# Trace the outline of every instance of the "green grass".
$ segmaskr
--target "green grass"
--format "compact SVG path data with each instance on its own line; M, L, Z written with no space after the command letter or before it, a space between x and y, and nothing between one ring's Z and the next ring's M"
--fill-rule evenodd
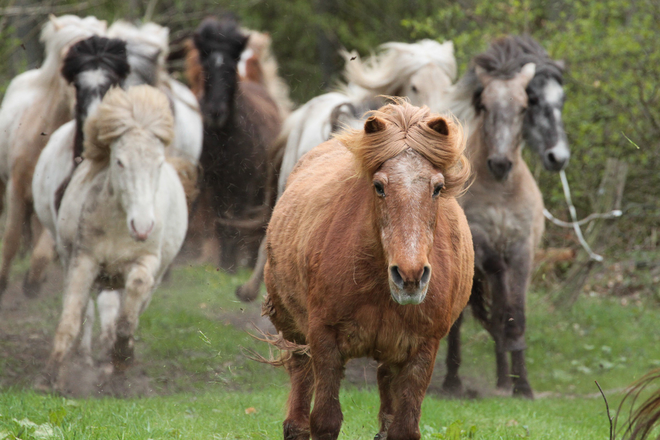
M27 387L15 386L0 394L0 438L39 439L44 427L52 429L53 438L80 439L184 439L280 439L289 385L287 375L281 370L247 360L243 353L244 349L255 349L266 355L268 348L256 341L239 325L243 314L250 319L258 317L259 304L245 305L234 299L234 288L248 277L247 271L231 276L207 267L181 267L173 270L171 279L156 292L149 307L141 318L136 351L140 366L153 381L153 387L161 396L125 399L109 398L69 399L57 396L36 394ZM540 398L532 402L503 397L490 397L473 400L445 400L432 393L425 399L420 427L425 439L445 438L504 439L607 439L608 424L602 399L597 396L596 379L603 386L614 408L622 396L620 390L660 363L660 334L656 331L660 311L656 302L643 302L622 307L618 299L582 296L570 311L552 310L544 292L533 292L528 300L528 361L530 381ZM375 388L345 384L340 395L345 418L340 439L371 439L377 431L378 394ZM489 396L495 380L493 344L485 331L471 318L463 326L464 356L463 375L468 386L473 382ZM27 304L37 313L41 310L45 317L41 325L49 332L53 331L61 301L58 296ZM444 343L437 362L443 363L445 348ZM0 354L0 374L7 359ZM25 418L37 426L26 427Z
M59 437L69 439L158 439L268 439L281 438L281 427L287 390L278 383L267 389L249 392L207 392L199 394L188 393L152 398L123 400L111 399L72 400L59 397L38 395L28 391L12 391L4 393L0 399L2 414L0 421L0 432L16 433L19 428L15 420L27 419L37 424L51 426ZM475 401L456 401L426 398L420 428L425 439L445 438L504 439L532 438L537 439L606 439L608 427L602 403L596 399L581 401L562 399L548 399L532 402L517 400L492 398ZM354 388L342 390L341 399L345 418L340 439L371 439L377 431L378 398L374 390L358 390ZM451 436L461 430L466 432L460 437ZM469 431L474 431L473 437L468 436ZM24 440L33 438L23 435Z

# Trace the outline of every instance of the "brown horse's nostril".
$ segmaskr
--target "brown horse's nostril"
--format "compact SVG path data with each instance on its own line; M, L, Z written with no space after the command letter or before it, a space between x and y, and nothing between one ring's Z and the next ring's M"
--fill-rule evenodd
M430 280L431 272L431 267L428 265L424 265L423 267L416 270L402 270L398 265L390 266L390 278L395 285L400 289L415 287L423 287L427 285Z
M425 265L423 271L420 281L420 286L423 287L430 281L431 273L431 268L429 265Z
M404 287L404 280L399 271L399 270L398 266L394 265L390 267L390 277L392 281L398 288L403 289Z

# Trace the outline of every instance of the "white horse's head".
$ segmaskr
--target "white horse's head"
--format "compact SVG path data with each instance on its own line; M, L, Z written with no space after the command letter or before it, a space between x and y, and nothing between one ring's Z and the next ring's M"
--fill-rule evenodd
M439 102L443 102L456 76L456 61L454 55L453 43L449 40L441 44L433 40L422 40L412 44L392 42L380 46L381 53L363 62L356 53L344 53L346 64L345 76L347 81L370 91L376 95L387 95L408 97L412 105L419 106L425 105L434 109Z
M154 229L155 221L155 202L161 170L165 160L165 149L171 142L174 136L172 115L167 97L161 92L150 86L143 85L133 87L125 91L119 88L111 89L105 96L96 113L88 119L85 125L85 146L84 157L98 164L98 170L108 167L111 187L115 191L126 216L126 220L129 233L137 241L145 241Z

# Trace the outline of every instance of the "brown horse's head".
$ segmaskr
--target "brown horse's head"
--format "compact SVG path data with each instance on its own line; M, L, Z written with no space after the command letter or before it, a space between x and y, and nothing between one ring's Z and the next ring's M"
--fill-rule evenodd
M390 105L372 114L366 122L363 131L354 131L338 138L355 154L361 174L371 182L372 190L374 225L384 254L391 296L399 304L420 304L426 296L433 269L430 260L433 248L437 214L441 211L447 198L452 197L462 190L469 175L469 167L463 154L464 144L462 128L451 119L431 114L427 107L417 108L404 102L399 105Z
M476 75L482 86L475 97L474 103L477 113L482 119L482 134L488 154L487 162L490 172L496 179L501 181L507 178L517 155L522 141L522 129L528 102L526 87L535 74L535 63L528 63L523 66L521 70L510 78L502 78L491 76L486 69L478 65L475 69Z

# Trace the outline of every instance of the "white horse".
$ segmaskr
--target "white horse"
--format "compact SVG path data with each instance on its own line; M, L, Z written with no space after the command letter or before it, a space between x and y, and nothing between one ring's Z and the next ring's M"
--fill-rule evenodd
M348 125L358 120L364 110L369 110L371 106L380 107L383 102L378 96L385 95L407 97L414 106L428 105L431 109L439 102L443 102L445 94L456 77L456 62L453 51L453 44L450 40L441 44L432 40L423 40L413 44L399 43L387 43L380 46L381 53L363 62L356 52L342 52L346 62L344 75L347 83L334 92L319 96L311 100L291 114L284 123L280 139L286 139L286 145L279 177L278 194L282 194L288 176L298 160L306 153L329 138L337 121L333 121L333 113L345 106L353 109L356 117L339 121Z
M141 84L147 84L158 88L166 94L170 100L174 115L175 135L169 155L183 158L197 166L201 155L203 138L203 122L198 101L188 87L172 78L168 73L165 66L169 48L169 29L154 23L146 23L139 28L125 21L120 20L113 23L108 30L108 37L126 40L129 63L131 67L131 73L125 82L124 87L128 87Z
M55 129L71 119L74 96L73 87L69 86L60 73L62 59L70 46L79 41L106 32L106 23L93 17L81 18L69 15L63 16L57 18L51 15L41 34L41 40L45 45L45 60L41 67L22 73L12 80L5 94L0 111L0 202L3 197L7 185L7 223L3 239L2 264L0 271L0 295L8 282L10 266L20 244L21 230L23 223L30 220L25 218L31 201L31 178L39 154ZM39 226L34 232L36 236L40 236ZM52 241L44 246L52 246Z
M115 87L107 93L95 113L88 118L85 124L84 160L76 169L62 200L57 219L57 249L66 271L63 312L55 335L53 349L47 364L40 386L57 386L60 367L73 346L80 332L83 316L92 288L121 290L122 300L116 305L117 317L113 320L112 333L103 335L102 347L111 351L114 367L123 369L133 357L133 336L138 324L138 318L148 304L154 290L182 245L187 227L187 211L184 191L175 169L165 159L165 149L174 138L174 124L167 96L148 85L134 86L127 91Z

